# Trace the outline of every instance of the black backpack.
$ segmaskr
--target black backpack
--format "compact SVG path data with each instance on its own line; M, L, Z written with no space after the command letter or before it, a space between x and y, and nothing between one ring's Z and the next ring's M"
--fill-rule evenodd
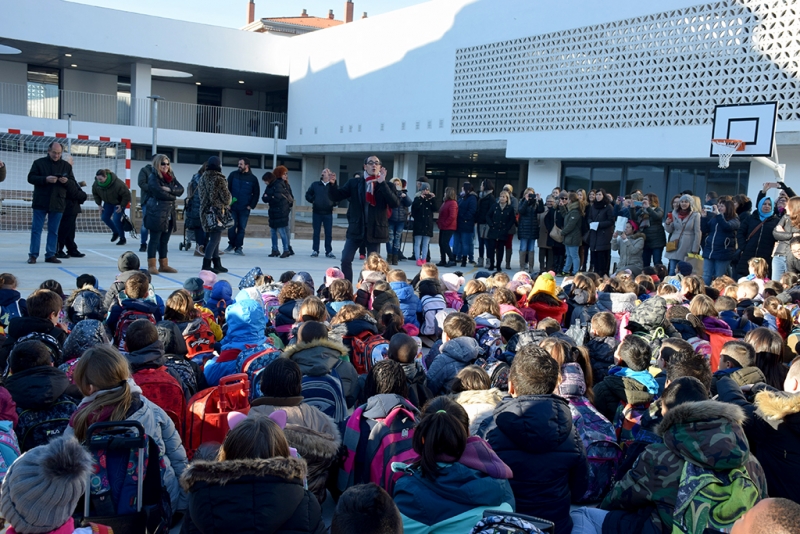
M66 394L62 394L50 407L41 410L23 409L17 407L18 421L16 428L20 449L23 453L37 446L44 445L54 438L61 436L68 425L71 417L78 407L77 401Z

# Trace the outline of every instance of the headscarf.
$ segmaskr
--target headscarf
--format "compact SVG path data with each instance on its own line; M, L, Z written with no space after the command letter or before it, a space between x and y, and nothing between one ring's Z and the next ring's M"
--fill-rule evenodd
M757 207L757 211L761 221L764 221L770 217L773 216L775 203L771 199L770 197L765 197L760 201L758 202ZM768 213L764 213L762 210L763 203L770 200L771 205L771 209Z

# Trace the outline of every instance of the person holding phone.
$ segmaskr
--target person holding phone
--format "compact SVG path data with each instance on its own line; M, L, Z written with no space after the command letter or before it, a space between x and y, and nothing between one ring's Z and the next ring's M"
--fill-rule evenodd
M599 188L596 192L587 214L589 225L589 248L592 256L591 263L594 267L594 271L602 276L609 274L611 257L611 241L614 230L614 208L608 204L605 190Z
M529 187L523 191L522 197L519 202L519 206L518 235L520 243L519 256L519 268L523 271L534 271L535 259L534 253L536 241L540 233L539 215L545 211L544 204L539 194L535 193L534 189Z
M305 194L306 199L312 206L312 252L311 257L319 257L320 231L324 226L325 238L325 258L335 259L335 255L332 252L332 214L336 204L329 199L328 191L331 183L336 181L336 174L326 167L322 172L320 180L313 182Z
M725 274L729 265L736 254L737 248L736 235L740 225L733 201L720 199L718 203L712 206L711 216L708 222L708 234L703 253L704 260L703 277L706 285L710 285L713 280Z
M658 196L652 193L647 193L639 203L634 202L634 206L631 210L632 218L636 223L640 231L645 237L644 246L642 252L643 267L650 267L651 259L654 266L662 263L663 248L666 244L666 236L663 225L664 211L659 205L659 201Z

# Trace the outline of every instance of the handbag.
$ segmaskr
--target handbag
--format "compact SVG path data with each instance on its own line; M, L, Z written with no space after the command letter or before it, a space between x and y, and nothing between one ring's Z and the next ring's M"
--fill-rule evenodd
M234 222L230 210L226 208L220 209L215 207L211 207L209 213L205 213L206 225L210 231L220 230L219 231L234 227Z
M554 226L549 233L550 238L559 243L563 243L564 239L563 233L561 229L556 226Z

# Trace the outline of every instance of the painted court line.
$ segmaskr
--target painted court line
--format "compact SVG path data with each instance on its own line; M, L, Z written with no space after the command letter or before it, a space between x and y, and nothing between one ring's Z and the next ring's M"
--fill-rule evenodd
M118 260L118 258L114 258L105 254L101 253L91 249L86 249L90 252L100 256L104 257L113 261L116 263Z
M77 279L79 275L78 275L67 269L63 267L58 267L58 269L76 278Z

